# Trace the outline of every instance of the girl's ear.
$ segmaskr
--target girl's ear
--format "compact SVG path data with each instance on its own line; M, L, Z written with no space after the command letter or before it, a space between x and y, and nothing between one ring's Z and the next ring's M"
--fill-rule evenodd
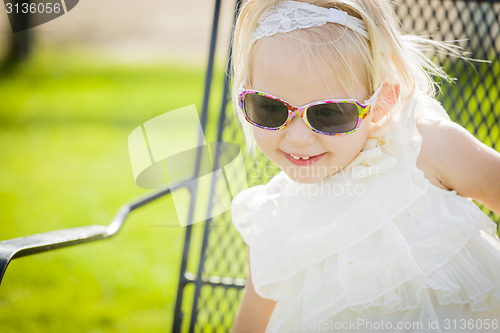
M400 92L400 83L389 84L391 83L384 83L374 104L372 108L372 122L377 122L383 118L394 106L399 98Z

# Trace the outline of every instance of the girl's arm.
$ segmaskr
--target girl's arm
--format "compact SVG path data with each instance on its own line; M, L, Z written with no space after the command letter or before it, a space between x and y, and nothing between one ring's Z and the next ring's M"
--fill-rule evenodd
M232 333L247 333L245 332L254 333L265 332L268 323L277 301L261 298L255 291L251 278L250 269L246 285L244 291L241 303L232 328Z
M465 129L459 125L450 121L441 121L419 120L416 125L423 138L421 151L416 165L421 169L432 184L445 189L454 190L462 196L471 198L482 203L495 213L500 215L500 153L487 146L478 140Z

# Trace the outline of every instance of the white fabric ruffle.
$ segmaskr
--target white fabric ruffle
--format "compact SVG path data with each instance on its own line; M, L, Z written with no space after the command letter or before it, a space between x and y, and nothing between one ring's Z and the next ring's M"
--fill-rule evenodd
M367 318L376 308L377 314L374 318L386 318L427 321L439 319L439 314L453 308L455 319L474 317L475 313L491 311L500 319L500 253L480 234L481 229L494 234L495 224L470 200L431 185L415 165L422 140L416 128L414 117L420 107L442 109L438 103L428 98L411 100L403 110L408 113L395 116L368 141L364 149L348 167L324 182L315 184L296 184L283 173L278 174L268 184L251 188L239 194L233 201L233 223L250 249L250 264L253 282L256 292L263 297L279 301L268 326L268 332L297 331L296 327L309 327L328 319Z

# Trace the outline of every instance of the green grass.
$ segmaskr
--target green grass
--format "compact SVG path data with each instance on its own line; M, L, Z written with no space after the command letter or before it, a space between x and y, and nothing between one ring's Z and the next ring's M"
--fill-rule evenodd
M128 155L127 138L131 131L145 121L168 111L191 104L201 110L205 62L189 66L172 63L148 64L118 64L83 54L52 54L43 53L0 76L0 240L58 229L97 224L108 225L120 205L147 191L135 185ZM134 212L119 235L111 239L13 260L0 287L0 332L161 332L170 331L176 294L184 231L179 225L171 199L164 199Z

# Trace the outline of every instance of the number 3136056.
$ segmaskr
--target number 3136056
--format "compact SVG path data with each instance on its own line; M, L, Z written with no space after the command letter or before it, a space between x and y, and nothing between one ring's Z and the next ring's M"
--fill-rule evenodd
M15 13L16 14L27 14L29 13L34 14L38 13L42 14L43 13L47 14L56 13L56 14L61 12L61 4L59 3L14 3L16 4L9 3L5 3L6 9L7 14Z

